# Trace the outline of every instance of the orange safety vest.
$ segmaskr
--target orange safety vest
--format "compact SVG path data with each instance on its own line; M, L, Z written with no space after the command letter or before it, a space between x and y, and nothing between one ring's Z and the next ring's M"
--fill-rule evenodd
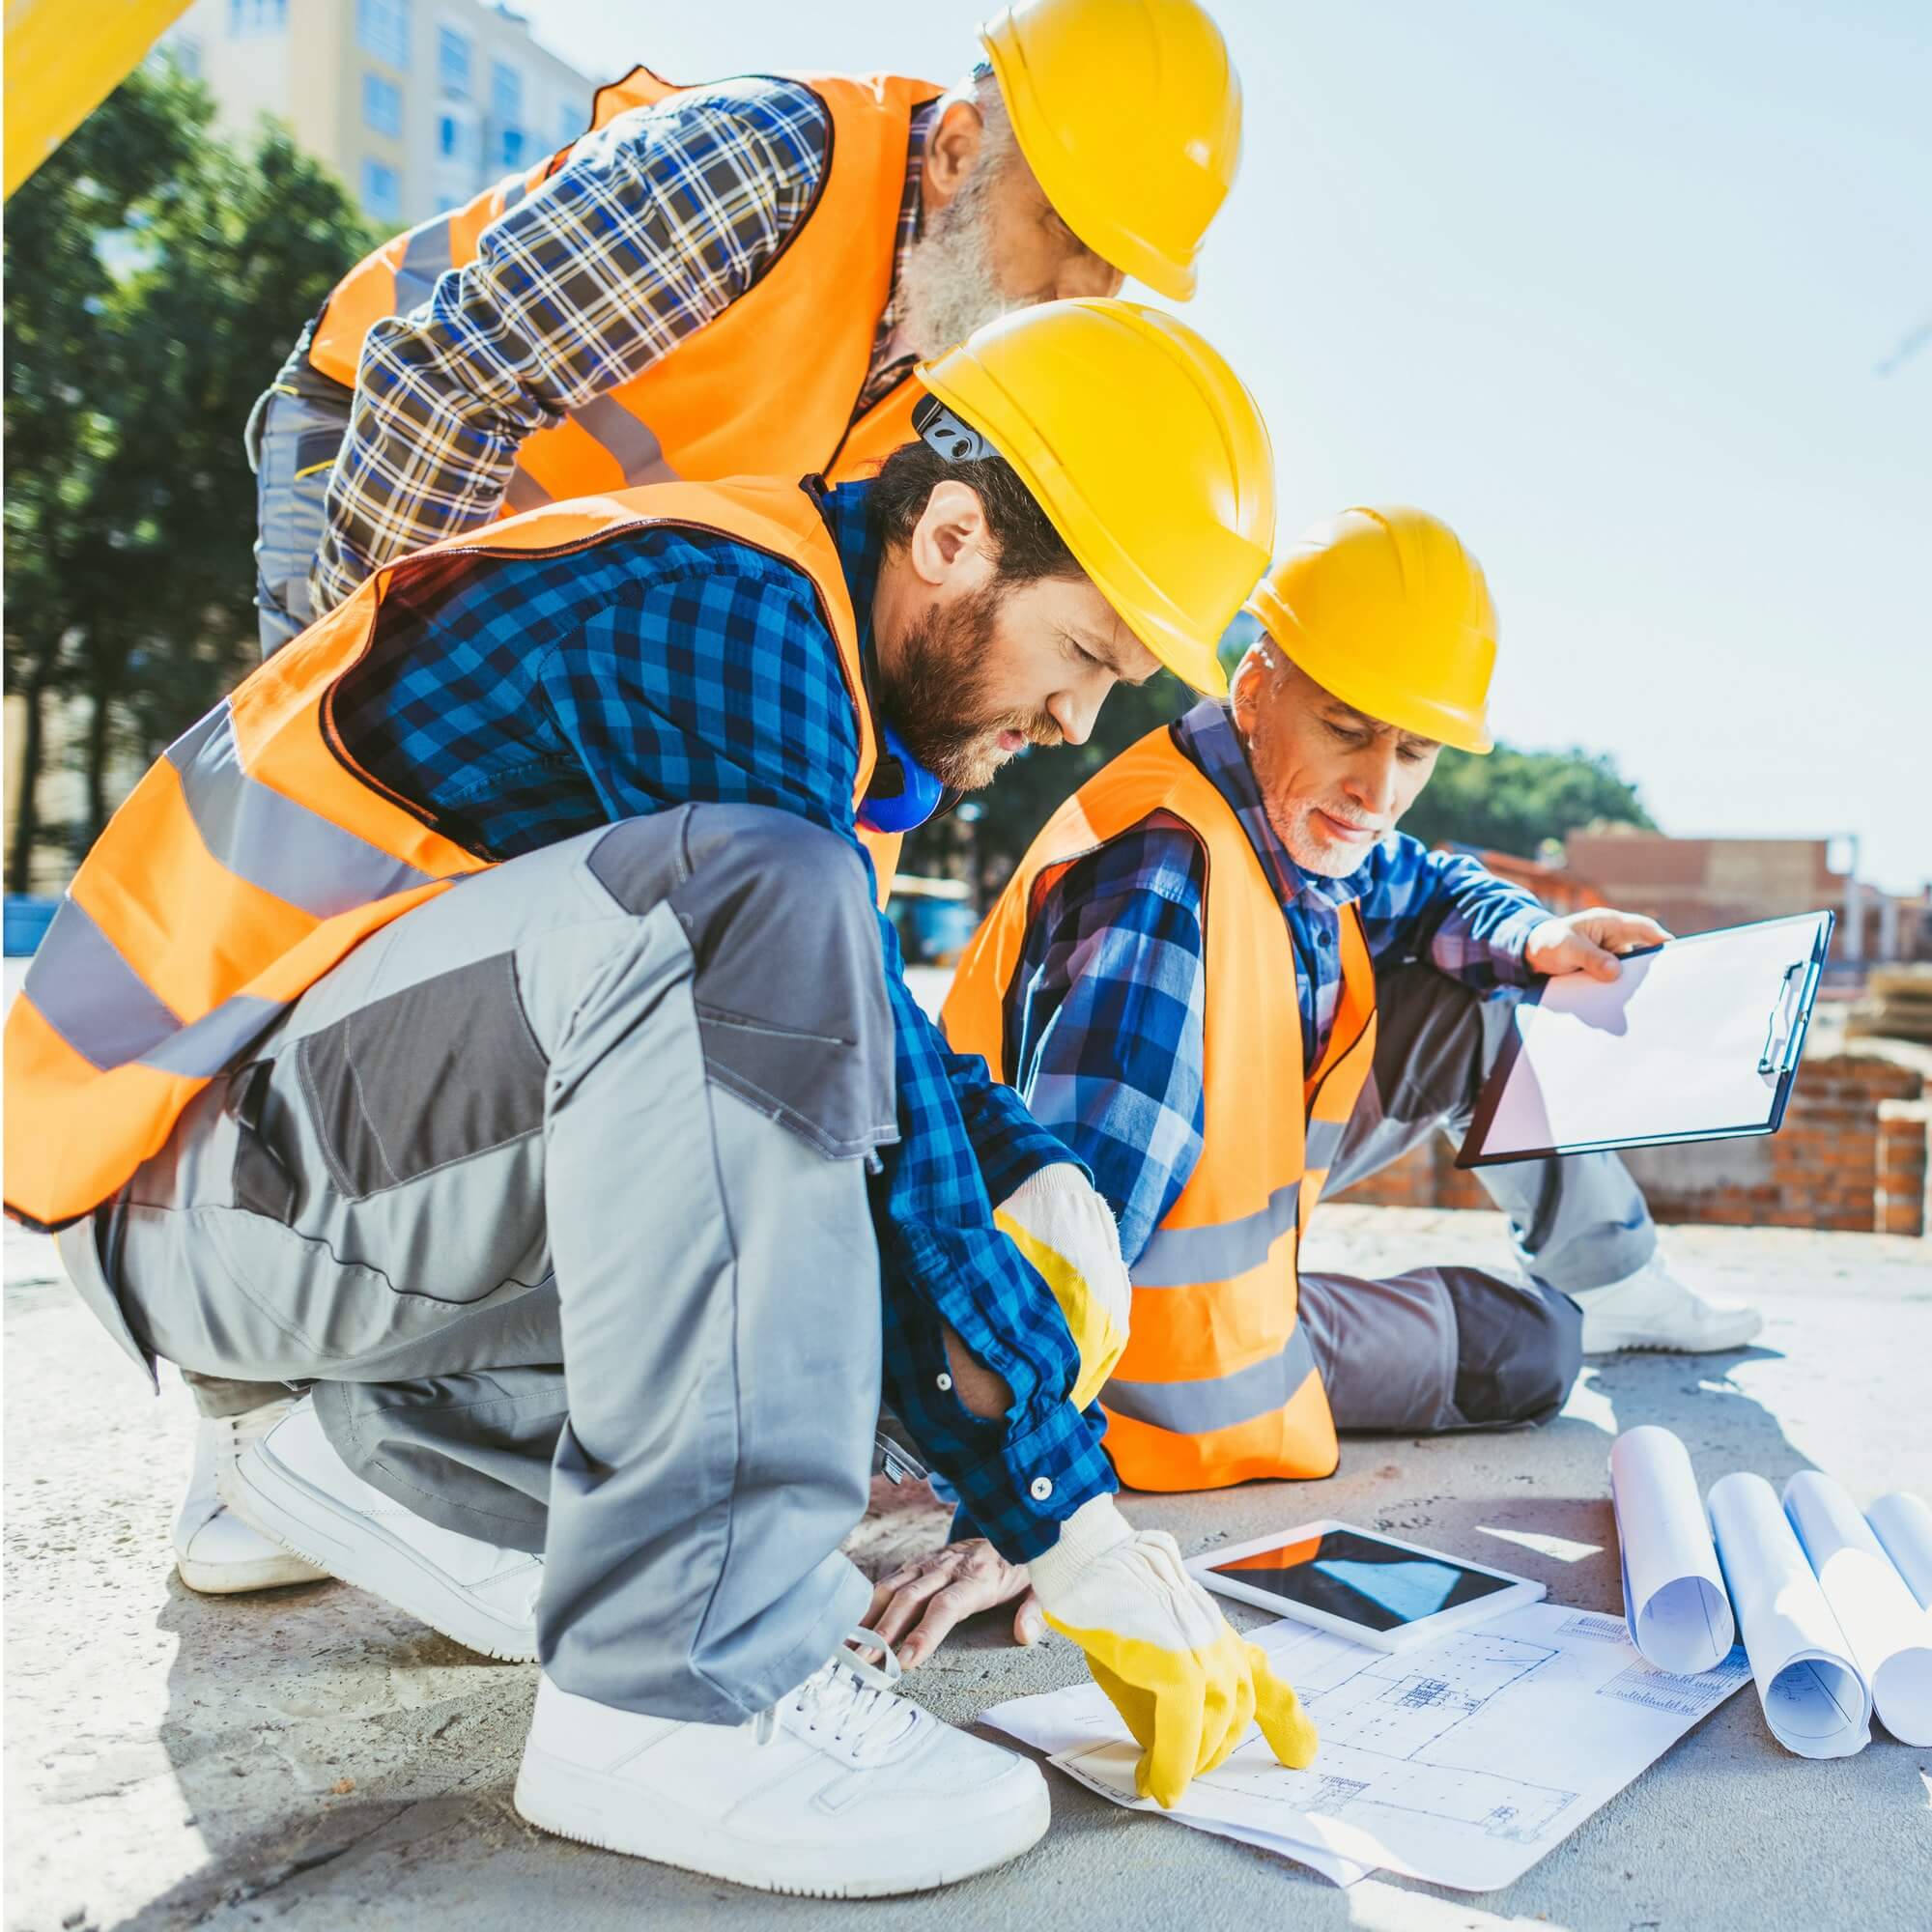
M1039 835L963 957L942 1018L952 1046L983 1055L996 1078L1006 1078L1006 999L1022 957L1028 927L1052 884L1071 862L1161 811L1180 821L1206 853L1205 1141L1195 1172L1133 1265L1129 1342L1100 1398L1108 1422L1105 1443L1123 1485L1151 1491L1194 1491L1258 1478L1318 1478L1333 1473L1340 1451L1324 1387L1297 1316L1297 1246L1372 1062L1376 1033L1374 975L1361 922L1350 905L1341 921L1342 987L1327 1048L1312 1075L1305 1073L1293 954L1277 898L1233 808L1161 727L1117 757L1062 807Z
M913 112L944 91L931 83L887 75L792 74L818 98L832 126L829 155L812 206L752 287L647 369L523 442L505 500L509 511L666 480L826 473L834 482L860 473L912 438L911 410L921 391L909 377L855 423L852 414L868 371L876 327L890 299ZM590 132L535 167L391 240L352 270L328 298L313 330L308 358L320 373L353 388L369 327L426 300L442 271L473 262L485 228L546 183L618 115L688 93L639 66L627 78L598 91Z
M75 875L5 1024L5 1208L29 1224L58 1228L94 1210L161 1147L187 1102L312 984L372 932L494 862L440 832L430 815L355 766L334 728L335 693L357 667L380 665L388 639L426 604L443 601L483 557L583 549L660 524L723 534L801 567L812 581L859 718L860 753L855 810L871 777L878 750L862 676L859 627L835 545L811 497L795 483L740 479L721 484L664 484L524 514L383 566L348 599L264 664L159 758L114 815Z

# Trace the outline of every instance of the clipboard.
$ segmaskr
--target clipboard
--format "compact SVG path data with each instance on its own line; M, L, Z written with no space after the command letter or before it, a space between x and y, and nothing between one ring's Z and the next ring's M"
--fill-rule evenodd
M1827 911L1718 929L1623 954L1619 980L1605 983L1577 974L1544 980L1516 1005L1507 1040L1482 1093L1457 1162L1463 1169L1597 1151L1770 1135L1782 1124L1835 921Z

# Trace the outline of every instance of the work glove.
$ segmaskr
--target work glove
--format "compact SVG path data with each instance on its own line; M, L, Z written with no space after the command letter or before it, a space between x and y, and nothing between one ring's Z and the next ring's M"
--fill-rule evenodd
M1062 1161L1038 1170L995 1209L995 1223L1051 1288L1080 1354L1081 1371L1070 1400L1083 1410L1098 1394L1127 1344L1131 1290L1112 1210L1076 1166Z
M1292 1688L1276 1675L1264 1651L1238 1635L1185 1568L1170 1534L1132 1530L1109 1496L1086 1502L1063 1526L1059 1542L1029 1567L1047 1622L1082 1647L1095 1682L1104 1690L1143 1750L1135 1771L1138 1791L1169 1809L1179 1801L1193 1777L1217 1768L1236 1748L1254 1719L1278 1761L1295 1770L1314 1759L1318 1736Z

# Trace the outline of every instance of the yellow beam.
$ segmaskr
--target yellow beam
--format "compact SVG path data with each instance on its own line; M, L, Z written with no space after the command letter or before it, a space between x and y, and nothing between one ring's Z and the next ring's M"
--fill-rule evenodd
M5 195L11 194L147 54L157 39L188 4L186 0L5 0Z

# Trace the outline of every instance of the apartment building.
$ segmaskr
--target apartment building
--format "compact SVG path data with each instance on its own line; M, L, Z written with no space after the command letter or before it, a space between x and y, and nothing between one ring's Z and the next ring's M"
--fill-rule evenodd
M467 201L482 188L577 138L587 128L596 83L535 42L523 15L481 0L195 0L160 43L178 64L209 85L222 128L243 133L265 113L288 124L300 145L335 169L376 227L396 230Z

